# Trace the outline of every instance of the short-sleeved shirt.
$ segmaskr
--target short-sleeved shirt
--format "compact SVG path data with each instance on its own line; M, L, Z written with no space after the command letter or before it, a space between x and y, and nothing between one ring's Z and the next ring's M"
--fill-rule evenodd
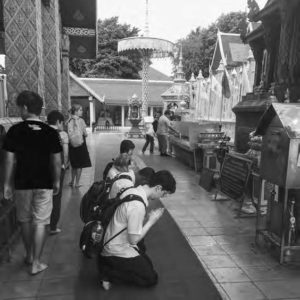
M134 257L138 256L139 254L135 248L130 244L128 238L128 234L134 234L138 235L142 234L143 224L146 213L145 205L148 206L147 196L142 186L126 190L121 196L121 199L126 196L130 194L134 194L139 196L144 200L145 206L142 202L138 201L125 202L118 207L110 223L109 224L105 235L104 242L123 229L127 227L128 228L108 243L104 248L102 252L102 256L115 256L127 258Z
M61 153L62 149L59 135L57 131L41 121L35 120L26 120L15 125L10 128L5 138L3 148L6 151L15 153L16 157L15 182L15 189L53 189L53 181L50 163L51 154Z
M166 135L168 134L168 130L170 125L170 120L164 115L163 115L159 118L158 123L157 129L156 133L160 135Z
M121 190L121 189L129 187L133 187L135 182L135 175L133 171L131 170L128 171L130 172L123 172L118 174L118 176L123 175L127 175L131 177L131 181L130 179L123 178L125 179L119 179L115 181L111 187L109 195L109 199L112 199L116 197L117 195Z

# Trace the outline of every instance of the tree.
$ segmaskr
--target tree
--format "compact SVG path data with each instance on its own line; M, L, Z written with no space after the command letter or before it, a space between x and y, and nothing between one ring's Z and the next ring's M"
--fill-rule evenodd
M184 71L186 75L187 81L191 76L192 71L197 76L200 70L202 70L205 77L209 75L209 66L212 59L217 39L217 33L218 29L223 32L244 34L246 30L247 25L246 18L246 13L242 12L232 12L227 14L223 14L213 23L206 28L199 27L191 31L189 35L184 39L181 40L177 43L182 44L183 50L183 65Z
M138 73L142 68L141 58L139 55L123 56L118 54L117 49L118 40L129 37L136 36L138 35L139 29L127 24L118 24L118 16L103 20L98 20L98 52L95 60L71 59L70 62L70 70L79 76L84 77L118 78L135 79L140 78L139 73Z

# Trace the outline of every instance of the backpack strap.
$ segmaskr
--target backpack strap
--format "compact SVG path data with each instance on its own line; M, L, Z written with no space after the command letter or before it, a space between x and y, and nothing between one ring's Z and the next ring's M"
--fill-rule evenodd
M141 196L139 196L134 194L130 194L120 200L120 202L117 207L126 202L137 201L139 201L143 203L146 209L146 205ZM103 244L102 248L115 238L118 236L128 228L126 227L114 235L107 241ZM124 189L123 193L125 191Z

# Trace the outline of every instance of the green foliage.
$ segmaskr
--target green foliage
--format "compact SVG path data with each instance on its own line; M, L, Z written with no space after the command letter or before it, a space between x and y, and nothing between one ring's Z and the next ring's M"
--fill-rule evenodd
M98 20L98 53L96 59L94 60L70 59L70 70L78 76L85 77L116 78L135 79L141 78L138 73L142 68L141 58L138 54L134 56L123 56L118 54L117 49L118 40L129 37L136 36L138 35L139 29L127 24L118 24L118 16L103 20Z
M217 33L218 29L223 32L230 33L237 33L244 34L246 30L247 25L246 20L246 13L242 12L232 12L227 14L223 14L213 23L206 28L202 28L198 27L196 30L192 30L188 36L184 39L178 41L178 44L182 44L183 50L183 65L187 80L191 77L192 72L197 76L201 69L205 78L209 73L209 66L213 57L213 55L217 38ZM177 63L176 59L174 63Z

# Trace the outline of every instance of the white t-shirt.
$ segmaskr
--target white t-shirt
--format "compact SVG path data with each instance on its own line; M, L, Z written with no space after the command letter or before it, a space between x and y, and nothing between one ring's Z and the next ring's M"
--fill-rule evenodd
M107 174L107 178L112 179L121 172L119 171L113 166L109 169L109 170Z
M143 226L144 219L146 214L146 210L144 204L139 201L133 201L129 202L126 202L120 205L117 209L108 227L105 235L104 242L108 240L123 229L127 227L128 228L108 243L104 248L102 252L102 256L115 256L127 258L134 257L138 256L139 254L135 248L129 243L128 238L128 234L141 234ZM134 194L140 196L143 200L146 206L148 206L147 196L142 186L138 186L140 187L130 189L126 191L121 195L121 199L126 196L130 194Z
M123 172L118 174L118 176L123 175L128 175L131 177L131 181L130 179L119 179L115 181L111 187L109 195L109 199L115 198L122 188L133 187L135 182L135 175L133 171L134 170L129 170L129 172Z

